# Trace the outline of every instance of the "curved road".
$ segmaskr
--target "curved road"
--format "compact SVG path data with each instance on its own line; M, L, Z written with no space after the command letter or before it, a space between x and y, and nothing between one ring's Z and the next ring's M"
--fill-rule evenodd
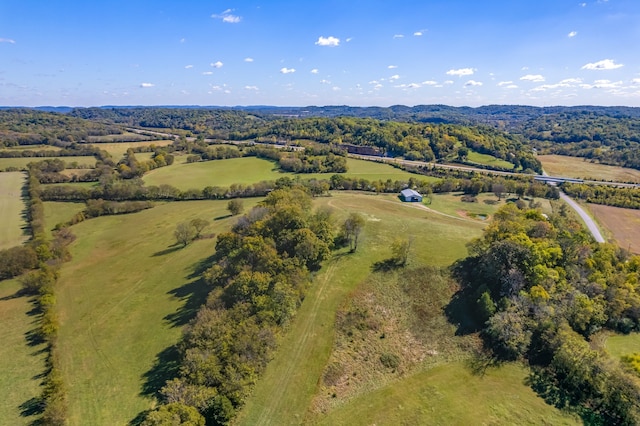
M596 224L590 216L586 213L582 207L560 190L560 198L566 202L572 208L577 212L584 222L596 241L599 243L604 243L605 241L600 232Z

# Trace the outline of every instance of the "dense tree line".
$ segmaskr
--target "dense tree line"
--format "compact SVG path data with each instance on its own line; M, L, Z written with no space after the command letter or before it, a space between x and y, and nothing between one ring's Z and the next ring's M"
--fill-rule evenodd
M40 144L62 146L81 141L87 141L89 136L101 136L113 134L122 134L119 126L103 124L58 113L39 111L33 109L17 108L0 110L0 147L7 147L19 145L29 145Z
M607 186L603 185L595 185L581 184L565 182L561 186L562 190L570 196L583 200L589 203L599 204L625 208L640 209L640 188Z
M245 400L257 379L264 370L276 345L277 337L295 313L310 282L310 271L318 270L322 261L329 256L334 236L330 211L324 210L312 211L311 198L304 188L293 186L272 191L261 204L240 218L232 230L217 236L216 252L212 263L203 276L212 289L206 303L186 329L179 345L181 357L178 377L168 381L161 391L165 403L196 408L206 419L208 424L226 424Z
M630 257L628 253L614 245L592 243L586 231L562 209L547 218L534 209L519 209L511 203L500 210L482 237L469 244L470 256L455 265L454 273L463 286L455 301L473 313L475 323L466 327L480 329L487 349L500 359L524 359L532 366L531 386L557 407L574 409L590 424L638 424L640 420L640 389L636 381L616 363L609 362L605 353L592 348L588 341L589 336L603 328L626 332L640 329L640 293L637 287L640 269L640 256Z

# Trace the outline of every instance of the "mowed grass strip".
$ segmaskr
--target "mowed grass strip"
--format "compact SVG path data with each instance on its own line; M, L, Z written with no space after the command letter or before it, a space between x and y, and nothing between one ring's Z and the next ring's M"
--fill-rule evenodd
M640 254L640 210L623 208L594 204L587 204L588 209L592 214L600 225L610 232L613 238L621 248L627 249L633 253Z
M412 203L401 203L394 195L373 195L358 193L334 192L332 197L316 198L317 205L325 205L333 208L339 222L351 212L360 212L367 220L357 252L352 254L341 252L335 255L316 276L310 290L275 355L238 418L237 424L248 425L278 425L301 424L317 391L321 376L331 353L334 339L335 312L343 302L369 275L374 262L386 259L391 256L390 246L396 237L413 235L413 261L442 266L447 265L466 254L466 242L482 233L483 224L476 221L450 217L427 211Z
M26 206L22 196L22 187L24 186L26 177L24 173L20 172L4 172L0 174L0 218L2 218L2 224L0 227L0 250L12 247L21 244L29 238L26 231L27 224L23 216Z
M0 171L5 170L9 168L26 169L27 165L32 162L37 162L54 158L60 159L65 162L65 164L69 165L74 162L82 166L94 166L96 162L95 156L66 156L64 157L31 157L9 158L0 158Z
M73 259L63 265L56 291L58 311L61 323L58 345L64 381L68 391L69 425L125 425L142 411L155 405L154 398L144 394L143 389L153 392L165 382L163 375L152 370L156 357L179 340L182 326L202 303L209 289L201 285L195 272L201 262L214 253L215 239L200 239L184 248L176 247L173 233L177 223L197 218L213 221L204 233L218 233L228 229L236 221L226 212L226 201L192 201L166 203L138 213L91 219L73 226L72 230L77 237L71 248ZM252 199L244 201L246 209L259 200Z
M527 374L526 369L516 364L507 364L499 368L490 368L483 374L474 375L464 362L456 362L435 367L356 398L349 403L320 418L315 419L314 424L335 426L340 425L491 425L574 425L582 424L579 420L547 404L528 386L524 384Z
M0 281L0 343L0 407L0 425L24 425L31 424L38 418L37 400L41 393L40 382L40 375L45 371L45 361L46 353L44 344L30 345L27 339L28 333L37 327L37 316L30 316L29 312L34 308L29 298L15 296L21 287L17 279Z
M546 173L552 176L558 176L590 180L597 180L640 183L640 171L638 170L589 162L588 159L577 157L554 155L538 155L537 157L541 162Z

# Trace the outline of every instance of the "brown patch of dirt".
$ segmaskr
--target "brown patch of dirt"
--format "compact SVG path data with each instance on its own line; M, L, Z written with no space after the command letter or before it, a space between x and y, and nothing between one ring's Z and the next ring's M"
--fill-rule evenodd
M616 207L593 204L589 204L587 208L592 212L596 219L605 229L609 231L615 241L622 248L627 249L636 254L640 254L640 210L620 208Z

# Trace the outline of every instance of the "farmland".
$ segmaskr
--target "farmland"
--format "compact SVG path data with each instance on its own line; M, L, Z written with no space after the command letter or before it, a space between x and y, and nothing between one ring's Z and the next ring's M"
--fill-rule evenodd
M22 157L16 158L0 158L0 171L11 169L20 169L18 170L26 169L27 165L32 162L42 161L44 158ZM96 159L91 156L69 156L65 157L55 157L62 159L67 164L76 163L82 166L91 166L95 165Z
M640 210L630 209L594 204L589 204L588 207L599 223L610 232L612 237L618 244L622 248L627 249L636 254L640 254Z
M158 146L164 146L169 145L174 142L171 140L158 140L154 141L125 142L107 142L95 143L89 144L92 146L108 152L116 162L121 159L128 149L133 148L144 147L153 145Z
M537 157L541 162L546 173L552 176L559 176L590 180L597 180L640 183L640 172L639 170L607 165L591 162L584 158L556 155L539 155Z
M25 230L26 223L23 216L26 206L22 197L22 188L25 182L25 175L21 172L5 172L0 174L0 216L3 222L2 227L0 227L0 250L18 245L27 240L27 234Z

